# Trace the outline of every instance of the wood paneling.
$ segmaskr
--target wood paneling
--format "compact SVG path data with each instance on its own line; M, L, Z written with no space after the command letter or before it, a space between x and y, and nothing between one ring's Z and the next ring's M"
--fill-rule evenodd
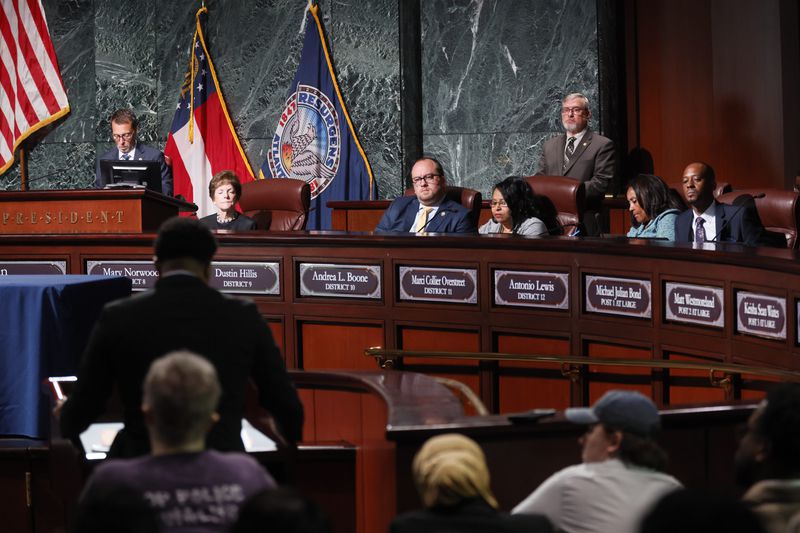
M324 369L376 369L376 364L373 359L364 356L364 349L373 346L380 346L384 344L383 328L376 326L354 323L353 324L303 322L298 325L300 338L300 358L302 362L302 368L309 370Z

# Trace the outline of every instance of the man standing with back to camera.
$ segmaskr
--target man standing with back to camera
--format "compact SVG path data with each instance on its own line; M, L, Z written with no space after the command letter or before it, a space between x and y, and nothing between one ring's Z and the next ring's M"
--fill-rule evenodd
M602 233L599 218L602 207L603 197L608 190L615 171L615 155L613 141L603 136L595 133L587 126L592 115L587 97L580 93L571 93L563 99L561 109L561 119L565 134L554 137L545 142L536 173L538 175L566 176L585 183L586 191L586 208L583 220L587 235L593 236Z
M207 436L207 447L223 451L244 451L240 434L248 380L252 379L258 390L258 403L273 415L283 436L293 443L302 438L303 408L268 326L253 302L227 296L208 286L212 258L217 248L215 237L195 219L176 217L164 223L160 229L154 245L154 261L160 275L155 289L110 303L102 310L81 360L76 387L60 411L61 434L77 442L81 433L105 411L106 405L116 385L124 411L123 418L125 426L116 437L109 453L110 457L132 457L147 454L150 450L148 435L141 410L143 380L152 362L166 353L178 350L191 350L213 363L223 390L218 407L219 419Z
M137 142L138 120L133 112L128 109L118 109L109 118L113 137L116 147L97 157L95 187L100 189L109 183L109 177L102 174L100 164L100 160L151 161L159 161L162 183L162 194L172 197L173 191L173 180L171 168L167 165L164 154L160 151L144 144Z

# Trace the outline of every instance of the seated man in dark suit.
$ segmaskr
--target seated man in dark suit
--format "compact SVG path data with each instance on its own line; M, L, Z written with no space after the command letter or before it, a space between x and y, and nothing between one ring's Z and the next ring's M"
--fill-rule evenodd
M446 199L447 182L442 166L435 158L423 157L414 164L411 173L415 196L405 196L395 199L386 211L376 228L376 232L404 232L421 233L426 232L449 233L469 233L476 232L476 227L468 210L459 203Z
M132 111L128 109L119 109L112 114L109 120L111 125L112 134L116 147L104 153L97 158L95 188L103 188L108 182L109 177L102 174L100 166L100 160L117 160L158 161L161 167L162 187L162 194L172 197L173 191L173 180L171 168L167 165L163 152L141 143L137 143L138 120Z
M767 235L750 198L750 206L745 203L735 206L718 203L713 196L716 185L715 172L710 165L700 162L695 162L688 165L683 173L682 184L685 199L690 208L679 215L675 222L675 234L676 242L736 242L751 246L766 244Z
M60 422L62 435L73 440L105 411L107 402L116 386L124 411L124 428L115 438L109 456L132 457L149 453L150 445L141 410L143 379L152 362L167 353L177 350L190 350L203 356L214 365L222 386L222 395L218 407L219 419L206 438L207 447L223 451L244 451L240 434L247 386L251 378L257 387L259 403L273 415L284 437L293 442L301 438L303 419L303 408L269 328L253 302L225 295L208 286L211 261L217 247L215 237L195 219L176 217L162 224L154 246L155 264L161 276L154 289L107 305L99 317L82 358L75 389L61 409Z

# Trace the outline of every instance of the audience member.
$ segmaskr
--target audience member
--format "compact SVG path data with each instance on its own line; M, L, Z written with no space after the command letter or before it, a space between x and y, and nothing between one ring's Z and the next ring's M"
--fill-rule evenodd
M762 402L748 420L746 433L740 442L735 461L737 479L744 487L749 487L743 498L761 518L768 533L800 532L800 383L785 383L776 386L768 392L766 399Z
M639 529L639 533L708 533L718 531L728 533L766 533L754 513L739 501L731 496L697 489L680 489L669 493L659 500L656 504L645 516Z
M238 177L232 170L225 170L215 174L209 184L209 195L218 213L201 218L200 222L206 227L212 230L223 230L246 231L256 229L256 221L238 212L236 207L241 195L242 187Z
M592 131L588 126L592 115L587 97L579 93L568 94L563 100L561 107L561 119L565 134L554 137L545 142L536 173L542 175L566 176L586 183L586 209L584 218L587 234L598 235L601 231L599 220L603 197L609 188L615 172L615 155L613 141Z
M413 477L424 506L423 510L408 512L395 517L390 528L391 533L441 533L526 532L553 531L547 519L541 516L511 516L497 510L498 504L490 489L490 478L484 455L477 443L467 437L457 434L445 434L428 439L413 459Z
M593 407L568 409L564 413L568 420L589 426L580 440L582 447L582 464L568 467L556 473L546 480L530 495L513 509L513 513L541 513L550 518L557 530L568 532L628 533L636 531L640 520L653 503L666 493L682 486L676 479L662 472L666 463L666 454L655 442L654 435L660 428L660 416L652 400L637 392L613 390L602 396Z
M680 212L678 202L670 195L669 188L660 177L649 174L638 174L629 184L626 195L629 205L629 209L636 223L629 231L627 236L637 238L658 238L670 241L675 241L675 220Z
M266 532L287 533L327 533L330 528L327 518L315 503L291 489L285 488L279 488L274 490L265 490L251 497L240 510L239 517L229 533L262 533Z
M491 207L492 218L479 228L479 234L510 233L527 236L540 236L548 234L548 229L539 217L539 213L531 186L523 179L516 176L510 176L495 185L492 192Z
M205 435L219 418L216 409L222 392L215 369L206 359L188 352L174 352L153 362L145 379L143 399L141 407L149 433L152 455L130 459L111 459L99 465L88 480L81 498L81 503L90 506L110 491L125 489L141 496L156 513L162 532L226 532L237 518L240 506L252 495L264 489L275 487L275 482L257 462L246 454L233 452L226 453L205 449Z
M101 493L94 494L91 500L81 502L72 521L68 530L72 533L157 533L161 530L157 515L150 506L141 493L125 487L117 487Z
M477 230L468 210L459 203L446 198L447 182L445 173L439 161L431 157L422 157L412 166L411 179L415 195L396 198L385 212L376 228L376 232L404 232L421 233L426 232L449 233L471 233Z
M739 205L728 205L717 202L714 197L716 186L716 179L714 169L706 163L696 162L688 165L683 173L682 184L685 199L690 208L679 215L675 221L676 242L736 242L751 246L766 244L765 230L754 207L752 198L746 199Z
M112 134L116 147L104 153L97 159L96 170L95 187L100 188L110 183L110 177L102 174L100 166L100 160L119 160L156 161L160 163L162 193L170 197L173 193L173 178L171 168L166 162L164 154L159 150L137 142L138 120L134 113L129 109L118 109L109 118Z
M169 352L179 349L187 349L203 355L215 366L223 387L219 409L220 419L207 436L208 447L220 450L244 450L240 432L248 381L252 378L258 389L259 403L274 416L283 435L291 442L301 438L303 418L302 405L267 325L253 302L224 295L208 286L211 260L218 246L211 232L196 220L178 216L166 222L160 230L155 243L155 265L161 275L154 290L137 294L130 298L107 304L95 326L80 364L75 389L61 409L60 423L62 435L77 441L80 433L102 414L113 389L117 386L124 411L123 418L125 426L113 441L110 456L129 457L146 454L149 450L148 438L140 407L142 381L152 361Z

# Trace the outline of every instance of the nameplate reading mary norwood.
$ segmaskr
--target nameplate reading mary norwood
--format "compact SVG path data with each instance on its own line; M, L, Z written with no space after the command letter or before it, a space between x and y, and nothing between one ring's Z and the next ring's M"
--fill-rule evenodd
M586 275L584 279L585 309L587 313L613 314L641 318L651 318L652 314L651 281L629 278Z
M737 291L736 296L737 307L736 312L737 332L773 339L785 340L787 336L787 304L785 298L743 291Z
M562 310L569 308L569 273L555 273L536 271L494 270L494 296L495 304L499 306L513 306L546 308Z
M414 301L429 301L473 304L477 303L477 269L464 269L429 267L407 266L399 266L399 300Z
M720 328L724 328L724 292L723 288L671 282L665 282L664 294L666 299L665 314L665 319L671 321Z
M300 297L356 298L381 299L382 295L381 289L382 283L381 266L375 265L304 263L299 263Z

